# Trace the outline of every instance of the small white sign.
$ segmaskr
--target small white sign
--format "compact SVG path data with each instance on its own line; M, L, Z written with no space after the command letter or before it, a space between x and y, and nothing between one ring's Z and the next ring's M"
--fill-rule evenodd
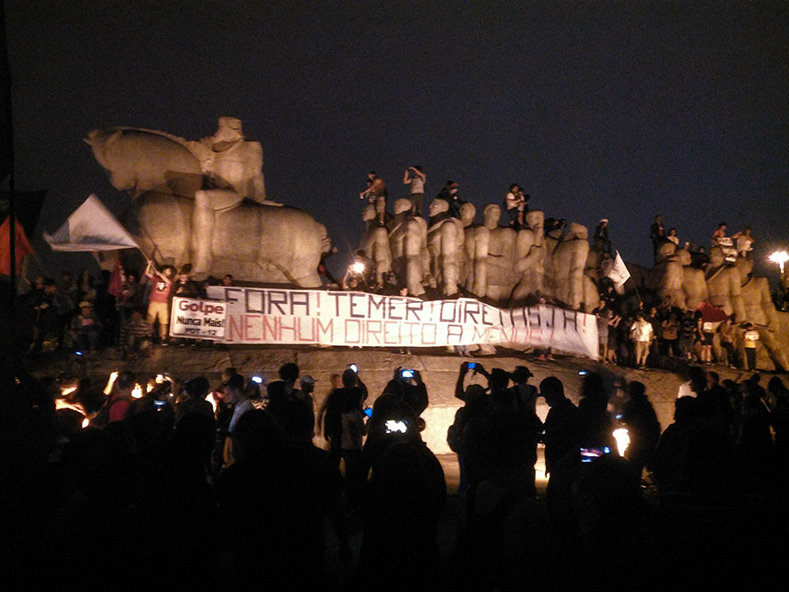
M225 332L227 306L225 302L175 297L172 304L170 330L170 336L179 337L214 340L223 340Z

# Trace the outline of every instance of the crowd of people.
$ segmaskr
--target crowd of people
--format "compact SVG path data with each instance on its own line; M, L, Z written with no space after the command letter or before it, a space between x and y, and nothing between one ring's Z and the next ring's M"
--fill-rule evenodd
M600 358L606 363L634 366L640 368L653 367L674 368L680 360L687 363L716 364L726 367L756 371L756 351L760 334L754 326L731 315L722 320L708 318L701 309L689 310L672 305L671 301L645 296L646 302L639 297L639 308L628 311L622 304L623 297L604 283L600 302L593 312L597 317ZM710 244L723 250L726 264L733 264L739 258L752 259L754 240L749 226L730 237L726 236L726 223L721 221L711 236ZM657 263L660 247L669 242L678 247L679 239L675 228L666 229L661 217L657 215L651 227L650 235ZM706 248L686 242L684 249L691 253L692 267L703 270L709 263ZM742 348L736 346L735 325L743 329ZM602 220L598 232L605 227L606 220ZM713 348L713 342L720 347Z
M241 376L234 368L226 368L217 387L201 375L183 382L164 375L148 380L127 370L111 375L106 385L64 376L42 381L18 375L13 398L4 400L10 470L4 484L6 557L18 561L27 583L78 582L89 589L115 580L131 585L225 590L264 585L273 590L335 589L500 590L577 588L588 583L645 587L721 581L746 585L770 582L782 567L770 557L785 550L787 518L784 495L789 469L789 391L777 376L763 389L757 374L737 384L694 366L676 401L674 422L663 431L642 382L618 379L611 388L600 374L583 371L577 406L558 377L548 376L535 387L528 367L487 369L477 362L461 363L454 394L462 403L446 436L460 466L459 505L451 514L442 464L422 439L423 413L429 406L428 387L418 371L399 367L374 401L354 364L334 374L322 404L315 406L315 380L292 363L281 366L277 380ZM534 471L539 448L543 446L548 488L538 494ZM439 525L454 518L456 535L439 537ZM540 396L550 409L543 422L535 411ZM323 434L327 450L315 446L315 433ZM625 449L617 433L623 428L630 439Z
M63 271L58 282L46 276L37 277L28 292L20 297L18 302L19 326L23 328L22 340L28 352L36 356L58 350L79 351L81 356L94 353L109 346L118 346L126 358L149 354L151 345L198 345L196 340L170 339L170 313L173 297L204 298L210 281L197 282L193 279L191 265L185 263L179 271L173 265L164 265L160 269L150 260L143 274L133 269L124 270L119 264L113 272L102 270L98 281L88 269L83 269L76 280L69 271ZM228 274L218 284L233 285L233 276Z

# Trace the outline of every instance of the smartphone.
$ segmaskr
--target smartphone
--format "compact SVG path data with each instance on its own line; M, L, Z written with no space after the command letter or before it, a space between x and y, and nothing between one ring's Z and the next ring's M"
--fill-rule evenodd
M405 434L407 431L407 426L406 422L402 420L398 421L392 420L388 420L385 422L386 434L397 433L401 433Z
M372 408L368 406L363 411L365 415L369 418L371 418L373 414L373 412Z
M577 372L579 376L584 376L588 375L588 370L581 370Z
M356 364L350 364L349 363L348 368L352 370L353 372L358 373L358 368Z
M251 379L254 382L258 384L262 384L263 382L263 378L259 376L252 376Z
M582 447L580 448L581 460L585 463L589 463L593 461L593 460L611 452L611 448L606 446L601 448L588 448Z
M476 365L476 363L474 362L468 362L467 368L470 369L475 369Z
M167 405L166 401L159 400L155 400L153 404L155 409L159 410L163 408Z
M414 370L402 370L401 373L401 377L409 379L414 378Z

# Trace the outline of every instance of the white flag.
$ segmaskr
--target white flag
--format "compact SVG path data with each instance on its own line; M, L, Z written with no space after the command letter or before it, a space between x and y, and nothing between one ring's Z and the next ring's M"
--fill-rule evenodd
M616 251L616 256L612 266L606 271L604 271L605 276L611 279L616 287L618 288L622 287L627 280L631 277L631 275L626 266L618 251Z
M43 236L54 251L103 251L130 248L139 248L133 237L117 220L104 205L95 194L91 194L87 199L52 236L45 232Z

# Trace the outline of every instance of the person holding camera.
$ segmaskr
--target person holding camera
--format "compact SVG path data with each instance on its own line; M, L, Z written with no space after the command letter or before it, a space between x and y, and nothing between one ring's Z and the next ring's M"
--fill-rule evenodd
M427 390L426 386L422 380L419 371L414 369L404 369L401 367L397 367L394 372L393 379L388 382L383 392L393 394L400 402L408 405L413 411L420 425L420 430L424 429L424 420L421 419L421 415L429 404Z
M417 165L406 168L402 182L406 185L410 185L410 192L409 199L412 204L412 214L421 218L424 199L424 189L426 176L421 165Z

